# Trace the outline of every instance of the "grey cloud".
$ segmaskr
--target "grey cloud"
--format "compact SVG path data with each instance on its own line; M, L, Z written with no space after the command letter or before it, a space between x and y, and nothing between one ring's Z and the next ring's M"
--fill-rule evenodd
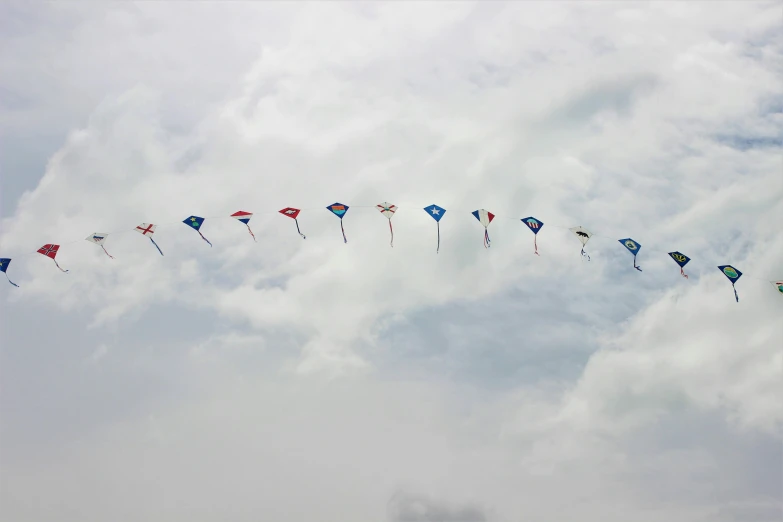
M403 492L396 492L389 502L389 519L393 522L486 522L488 518L484 510L477 506L453 504L446 502L438 501L419 495Z
M395 514L410 517L657 522L762 518L780 502L780 298L763 279L776 276L783 254L780 155L776 147L727 147L714 136L777 136L779 73L773 53L743 57L743 41L767 34L775 19L765 5L734 3L715 9L695 3L633 6L551 3L390 3L357 14L353 4L316 2L300 9L298 4L169 5L22 7L0 22L20 25L0 35L1 93L23 93L1 108L4 158L29 170L2 177L4 202L0 255L15 258L11 276L22 288L0 284L0 410L0 507L3 519L20 520L270 520L360 522L383 519L397 483L433 495L400 494ZM63 275L39 255L17 256L52 240L62 241ZM440 254L435 254L435 224L420 208L432 202L447 207ZM469 212L481 206L496 213L490 250L481 246L483 231ZM739 304L716 265L725 259L743 269ZM593 261L583 261L568 227L578 223L599 234L587 245ZM402 207L394 218L395 248L389 248L387 222L371 206L386 199ZM158 236L165 258L130 228L142 221L162 223ZM179 222L188 214L207 214L205 233L216 247L210 248ZM351 204L343 245L338 221L322 207L336 200ZM630 235L643 245L638 273L616 239ZM109 231L112 260L81 238L94 230ZM687 282L666 254L671 248L694 254ZM532 235L518 220L530 213L546 221L533 256ZM276 210L287 205L305 207L300 219L307 241ZM257 243L228 214L240 209L252 211Z

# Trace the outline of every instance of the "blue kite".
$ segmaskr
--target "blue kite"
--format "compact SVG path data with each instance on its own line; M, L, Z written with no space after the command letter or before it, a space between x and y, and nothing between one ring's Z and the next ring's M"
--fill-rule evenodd
M636 264L636 256L641 247L639 243L630 238L626 238L618 240L633 256L633 265L636 270L642 271L641 267Z
M439 253L440 239L439 223L446 211L445 209L434 204L431 205L423 209L436 221L437 225L437 248L436 253Z
M535 255L539 255L537 248L537 243L536 239L538 233L544 225L544 223L537 219L531 216L527 217L520 220L534 233L534 241Z
M735 298L737 302L739 301L738 296L736 289L734 285L742 275L742 272L730 265L717 266L723 273L731 282L734 290Z
M678 251L677 251L667 253L680 267L681 269L681 275L687 279L688 275L684 273L683 267L692 259Z
M6 274L7 280L8 278L9 283L16 287L18 287L18 285L11 281L7 274L7 270L10 264L11 260L10 258L0 258L0 271L1 271Z
M203 235L200 231L201 226L202 226L205 219L201 217L195 216L191 216L182 221L183 223L189 226L199 233L202 239L206 242L212 247L212 243L206 238Z
M325 207L340 219L341 231L344 239L344 243L347 243L347 239L345 235L343 224L343 218L349 208L349 206L340 203L336 203Z

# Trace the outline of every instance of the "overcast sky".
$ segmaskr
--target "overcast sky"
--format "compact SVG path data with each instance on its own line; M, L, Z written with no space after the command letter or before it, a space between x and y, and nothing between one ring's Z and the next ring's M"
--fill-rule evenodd
M0 281L0 519L15 522L181 521L402 522L582 521L587 522L779 522L783 516L783 348L783 299L768 280L783 277L783 99L783 13L780 2L666 2L656 3L521 2L277 3L268 2L0 3L0 256L13 258L8 274L19 289ZM482 207L498 215L489 228L491 248L482 247L483 228L469 213ZM436 224L421 208L434 203L447 209L436 255ZM397 205L392 249L386 219L373 207L384 200ZM735 301L730 282L715 266L730 263L744 272ZM180 222L192 214L207 217L202 230L213 249ZM165 255L132 229L143 221L160 225L154 237ZM545 223L533 255L533 234L518 220L531 214ZM59 242L62 273L35 249ZM687 281L666 253L674 249L691 256ZM255 213L250 223L258 243L229 215L239 209ZM278 209L298 206L304 241ZM594 231L583 260L572 226ZM629 236L642 244L635 271L632 257L617 240ZM344 244L338 219L323 207L347 203ZM82 239L94 232L110 232L104 251Z

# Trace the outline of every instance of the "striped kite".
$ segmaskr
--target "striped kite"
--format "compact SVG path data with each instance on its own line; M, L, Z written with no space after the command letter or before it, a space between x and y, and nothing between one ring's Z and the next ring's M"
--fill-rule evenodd
M245 224L251 236L253 237L254 241L257 241L252 231L249 226L249 221L253 214L248 212L242 211L237 211L230 216Z
M483 209L479 209L472 212L473 216L478 220L485 229L484 240L484 244L485 248L490 248L490 240L488 234L488 227L492 220L494 219L495 215Z

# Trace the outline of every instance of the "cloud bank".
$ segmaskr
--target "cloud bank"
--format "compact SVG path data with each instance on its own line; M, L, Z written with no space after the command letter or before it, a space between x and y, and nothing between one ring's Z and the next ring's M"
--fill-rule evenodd
M2 289L0 514L11 520L223 520L447 521L564 520L773 521L781 517L783 353L780 348L781 302L766 280L781 275L783 209L780 12L775 3L617 5L444 2L400 4L150 4L0 8L2 91L3 189L0 254L14 258L13 277L21 289ZM50 241L64 244L57 260L72 272L64 276L39 254L23 255ZM726 262L743 269L739 304L715 266ZM479 207L494 212L491 249L481 248L483 230L469 212ZM420 209L433 202L446 208L440 253L435 253L435 223ZM374 206L383 200L396 204L394 249L388 245L388 227ZM577 224L594 231L585 262L567 228ZM518 219L530 215L543 219L538 258L532 254L532 235ZM616 239L631 236L642 244L639 274ZM210 247L180 223L191 214L204 216ZM131 228L142 222L161 224L155 236L164 257ZM108 232L113 260L81 238L94 231ZM306 240L276 211L289 205L303 208L300 221ZM686 282L665 252L679 250L693 257ZM348 204L343 245L338 220L323 208L336 200ZM252 211L256 244L230 213Z

